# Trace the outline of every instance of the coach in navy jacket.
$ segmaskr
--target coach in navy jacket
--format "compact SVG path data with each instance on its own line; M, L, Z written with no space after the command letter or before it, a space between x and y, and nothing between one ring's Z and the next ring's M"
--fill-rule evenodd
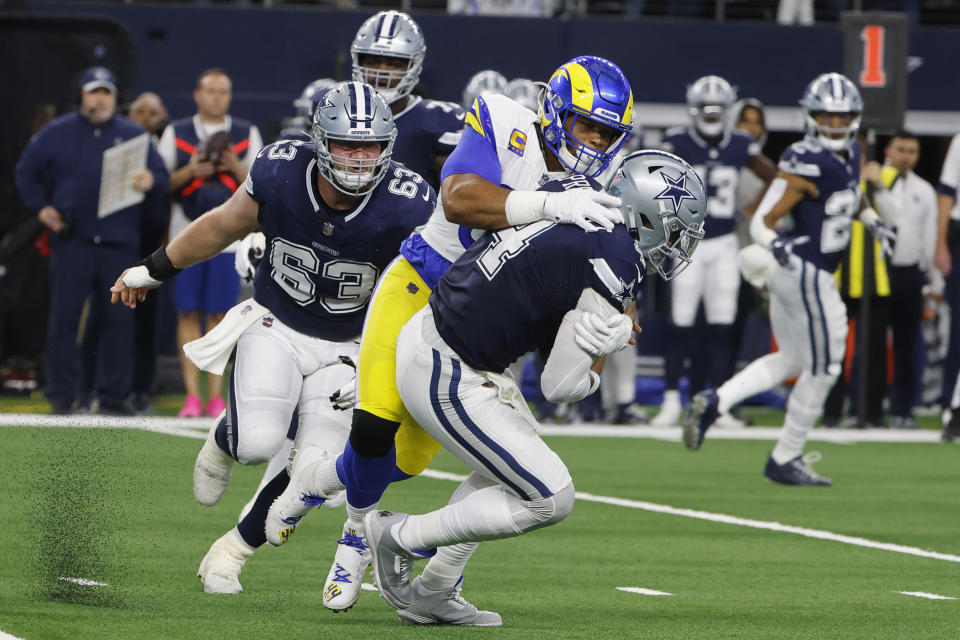
M81 390L81 367L77 339L78 324L85 299L92 294L92 304L98 304L119 271L139 258L141 234L165 226L165 199L169 179L163 162L153 145L149 146L147 168L134 177L133 188L147 192L144 201L102 218L97 218L103 154L107 149L144 133L145 129L116 113L116 80L111 72L99 66L86 70L81 81L81 108L49 123L29 142L16 167L16 182L24 204L36 211L40 221L52 231L50 243L50 305L45 366L46 392L54 413L68 413ZM133 335L133 316L111 305L99 305L97 314L101 319L94 386L104 412L120 412L131 383Z

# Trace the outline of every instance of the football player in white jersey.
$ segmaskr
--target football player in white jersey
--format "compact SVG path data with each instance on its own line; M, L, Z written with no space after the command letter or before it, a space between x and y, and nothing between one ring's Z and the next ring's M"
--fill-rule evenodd
M409 417L396 385L396 340L402 326L426 304L433 288L448 268L484 231L543 220L576 224L588 230L611 229L621 218L618 198L588 188L554 193L536 190L551 179L577 173L595 176L603 172L629 132L632 119L632 93L620 69L609 61L584 55L564 65L554 73L543 94L539 115L501 95L476 98L468 115L462 140L443 168L442 197L426 226L404 242L400 256L385 273L373 294L362 336L357 386L341 390L338 399L347 408L354 393L359 401L353 413L352 432L344 454L335 462L325 462L308 447L293 459L291 485L269 511L266 534L271 543L280 544L310 507L300 500L301 493L330 496L346 485L348 519L324 593L324 605L337 611L351 607L359 595L361 580L370 562L370 552L343 543L364 537L363 517L376 507L389 482L418 475L441 447ZM418 609L429 612L433 622L476 625L499 624L499 615L459 603L459 579L475 543L440 549L425 569L418 598ZM472 474L453 495L452 502L488 484L484 477Z

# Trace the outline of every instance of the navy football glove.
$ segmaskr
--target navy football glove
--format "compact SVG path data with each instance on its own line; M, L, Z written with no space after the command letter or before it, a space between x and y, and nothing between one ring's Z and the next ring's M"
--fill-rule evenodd
M810 239L809 236L791 237L783 236L779 236L771 242L770 248L774 256L782 267L792 268L790 265L790 258L793 254L794 247L807 243Z

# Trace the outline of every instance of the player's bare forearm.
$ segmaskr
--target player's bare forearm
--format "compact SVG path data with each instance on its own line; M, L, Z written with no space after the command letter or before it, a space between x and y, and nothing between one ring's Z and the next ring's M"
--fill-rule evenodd
M770 158L763 154L760 154L751 158L747 163L747 167L757 175L767 186L778 176L778 170L776 166Z
M195 220L182 232L174 238L166 248L167 255L174 266L182 269L212 257L216 255L235 241L239 240L259 227L257 216L259 206L241 187L224 203L210 210Z
M511 191L474 174L454 174L446 178L441 185L441 195L445 216L450 222L471 228L493 230L508 227L505 210L506 199Z
M950 219L950 213L955 203L955 199L949 195L943 194L938 194L938 219L937 248L947 248L947 236Z
M786 186L783 193L768 211L764 211L765 207L759 208L763 215L763 222L766 227L773 229L779 220L789 213L802 199L808 196L814 197L819 194L817 187L811 182L797 175L779 172L777 177L786 181Z

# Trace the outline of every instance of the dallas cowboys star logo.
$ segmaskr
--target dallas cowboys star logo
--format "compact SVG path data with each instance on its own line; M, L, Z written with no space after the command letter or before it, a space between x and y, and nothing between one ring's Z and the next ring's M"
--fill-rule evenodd
M658 200L672 200L675 212L679 211L682 201L686 199L695 200L695 196L685 187L686 175L685 173L676 178L672 178L664 172L660 173L667 186L663 191L654 198Z

